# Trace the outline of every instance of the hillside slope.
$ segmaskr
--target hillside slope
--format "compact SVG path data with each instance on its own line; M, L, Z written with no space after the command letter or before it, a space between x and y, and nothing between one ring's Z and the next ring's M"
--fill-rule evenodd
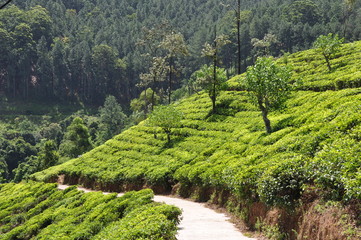
M181 129L175 129L171 147L167 143L166 137L161 130L148 127L145 121L108 141L103 145L78 158L36 174L32 178L42 181L56 181L59 175L64 175L66 183L79 184L99 189L123 191L133 189L140 189L145 186L151 187L157 192L176 190L183 196L193 196L199 200L210 200L221 205L227 204L229 210L237 212L253 227L261 225L255 225L257 216L266 222L273 223L267 218L273 206L278 208L282 216L295 217L295 222L278 218L276 222L281 232L287 233L289 238L295 238L292 228L307 235L307 227L301 228L304 214L294 213L290 214L289 209L306 211L316 201L331 201L344 204L337 207L342 210L348 206L350 219L343 222L343 227L351 226L354 231L346 233L336 224L325 232L330 239L357 239L358 228L352 224L360 224L361 174L361 93L361 42L343 45L342 53L331 63L335 66L333 72L329 73L320 55L313 50L302 52L289 56L287 62L293 66L294 70L293 78L301 83L283 108L271 113L270 118L274 130L272 134L266 135L260 112L251 104L238 81L242 76L230 80L230 90L222 93L217 102L219 109L218 114L211 115L211 102L206 94L194 95L174 105L185 114ZM260 204L256 212L255 203Z

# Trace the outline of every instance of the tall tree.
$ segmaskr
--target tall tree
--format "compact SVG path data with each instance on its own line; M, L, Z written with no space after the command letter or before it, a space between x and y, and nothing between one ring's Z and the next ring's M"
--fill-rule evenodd
M28 99L30 79L30 75L32 71L31 66L32 68L32 61L34 57L34 47L35 43L33 39L33 35L31 29L29 25L25 23L21 23L16 26L14 32L13 31L15 57L17 60L16 69L13 78L13 83L14 91L13 93L14 97L19 96L26 100Z
M93 47L92 62L94 77L93 82L94 80L93 90L98 97L94 102L98 102L105 98L106 94L109 93L116 95L117 92L113 90L117 89L117 69L123 67L119 63L118 59L118 55L115 50L111 47L104 44Z
M143 52L142 56L144 57L145 61L148 65L147 73L142 73L139 75L140 81L137 85L145 89L151 87L153 91L152 96L151 110L153 110L155 102L155 94L157 90L157 86L159 82L164 82L167 74L169 67L166 57L161 53L162 49L162 44L166 36L171 32L169 23L166 21L164 21L150 29L143 27L143 36L138 40L137 45L142 48ZM147 109L144 110L147 111Z
M264 56L268 56L271 54L270 50L271 46L277 43L278 43L278 41L277 37L273 34L268 33L268 34L265 35L263 39L261 39L253 38L251 41L254 48L259 49L257 54L256 55Z
M92 145L90 141L90 135L88 129L81 118L77 117L76 117L68 127L63 139L62 143L60 145L59 150L62 156L73 158L77 157L85 152L90 150L92 147Z
M241 28L241 0L237 0L237 3L235 7L232 7L233 10L235 15L236 28L237 50L237 73L238 75L241 74ZM229 7L229 5L226 5L226 7Z
M168 70L169 74L168 79L169 84L168 87L168 102L170 105L171 101L171 96L173 79L173 75L176 71L175 66L176 57L188 55L188 50L183 36L181 33L177 33L171 32L170 34L166 35L164 39L161 43L161 47L165 49L167 53L166 58L168 62L169 69Z
M213 64L212 66L213 68L213 78L211 82L211 91L210 95L212 102L212 112L215 113L216 109L216 98L218 94L217 89L222 89L223 83L223 79L218 79L217 73L219 73L219 71L217 71L219 59L218 58L218 54L221 48L225 45L229 43L228 37L224 35L221 35L217 36L216 30L216 26L215 28L215 38L212 46L208 43L205 44L203 49L202 51L202 55L207 57L211 59ZM204 68L205 72L207 72L205 66ZM209 78L204 78L207 79ZM205 81L208 82L210 81Z
M285 67L278 66L273 60L272 58L264 57L259 57L254 66L248 67L244 81L244 85L250 96L251 100L254 105L258 106L262 113L263 120L266 128L267 133L272 133L271 123L268 117L268 113L273 109L278 107L288 98L291 88L289 81L291 74L290 70Z
M11 49L11 43L13 40L10 34L7 30L0 27L0 92L2 91L6 92L5 91L10 88L10 83L7 81L8 77L8 67L10 67L11 55L12 54Z
M211 66L203 65L201 69L195 72L195 73L191 76L196 79L195 82L196 88L206 91L212 102L212 113L216 113L216 103L217 97L220 93L221 91L226 89L227 88L227 84L226 82L227 78L225 69L217 67Z
M114 96L110 95L106 97L103 107L99 108L100 117L100 121L97 138L98 143L103 143L107 140L120 133L123 128L124 128L126 120L126 116L123 112L121 107Z
M55 142L53 140L49 140L45 142L43 147L40 151L38 155L38 161L40 162L42 170L47 168L55 165L58 161L60 157L60 156L57 150L57 146Z
M344 12L344 27L343 36L346 37L347 29L348 22L351 14L355 5L356 1L357 0L344 0L344 4L346 5Z
M53 74L53 68L51 56L48 50L48 49L45 37L43 36L38 42L37 47L36 45L38 60L37 58L35 73L36 77L34 81L34 84L36 84L37 96L41 99L45 97L45 98L50 99L54 98L54 93L52 88Z
M151 105L151 110L155 109L154 108L155 102L155 92L157 88L157 84L161 82L165 81L166 77L169 67L164 57L154 57L152 60L152 64L149 68L148 73L141 74L140 77L141 81L139 85L139 86L146 87L151 86L152 90Z
M138 98L133 99L130 104L131 110L134 112L132 113L138 112L142 112L145 116L145 113L149 112L152 104L152 97L154 93L154 105L158 105L160 102L160 97L155 93L152 92L154 91L150 88L146 89L147 90L142 91Z
M66 38L61 39L57 37L54 41L54 45L51 52L52 57L53 75L51 86L53 94L59 98L61 99L61 98L65 99L69 92L69 87L68 89L67 84L69 81L69 67L66 55L66 49L68 49L68 43Z

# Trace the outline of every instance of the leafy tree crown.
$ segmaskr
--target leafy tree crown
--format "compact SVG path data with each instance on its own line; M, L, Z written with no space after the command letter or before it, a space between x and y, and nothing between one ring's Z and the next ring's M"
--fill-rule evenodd
M172 106L166 105L168 106L159 106L155 107L154 111L151 113L148 119L148 125L150 126L154 126L162 128L165 132L169 131L170 133L170 129L173 128L179 127L181 123L181 120L183 117L182 113L174 107Z
M273 108L277 107L285 101L289 95L291 88L289 80L291 76L291 72L289 68L277 65L272 58L266 57L258 58L254 66L248 67L245 79L244 80L244 87L248 90L255 105L259 105L261 102L267 108Z

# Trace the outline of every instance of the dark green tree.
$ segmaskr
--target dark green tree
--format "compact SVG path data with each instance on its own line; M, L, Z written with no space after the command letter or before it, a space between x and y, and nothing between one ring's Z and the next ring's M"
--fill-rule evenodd
M7 83L8 67L10 67L11 57L12 52L11 51L12 48L11 43L13 40L10 33L7 30L0 27L0 91L6 92L5 91L10 87L6 85L10 85L8 81Z
M320 14L318 6L313 1L309 0L298 0L293 2L287 6L283 9L283 17L294 24L301 23L308 23L309 25L313 25L320 21L321 19L321 14Z
M44 144L38 155L38 160L42 169L46 169L47 168L55 165L58 161L60 157L60 156L57 150L57 146L55 142L53 140L49 140L44 143Z
M13 178L15 172L13 172L19 165L20 164L25 161L25 159L33 155L37 155L37 149L32 145L27 142L21 137L18 137L11 140L4 140L0 142L0 159L6 163L8 171L8 177L9 179Z
M264 57L259 57L254 66L248 67L244 81L244 85L250 96L252 103L258 107L261 110L263 119L266 129L267 133L272 133L271 123L268 118L268 114L271 110L276 108L280 106L289 96L291 88L291 85L289 81L291 74L290 70L288 68L279 66L274 62L272 58Z
M0 156L0 184L5 183L7 181L8 175L8 170L7 165L4 159Z
M92 149L92 145L90 141L90 135L88 129L84 123L84 122L80 117L76 117L68 127L63 139L62 143L60 145L59 150L61 155L67 157L73 158L77 157L86 152Z
M98 143L102 143L116 135L120 133L124 128L126 121L127 116L123 112L121 107L114 96L108 95L105 100L104 106L99 109L100 117L100 122L98 130L97 139Z
M344 14L344 27L343 36L346 37L346 33L347 33L349 19L351 14L354 9L354 8L356 1L357 0L344 0L345 7Z
M94 101L97 102L104 97L105 99L106 94L119 95L118 92L121 90L119 86L119 82L121 77L121 73L126 67L125 62L118 58L117 52L111 47L105 44L101 44L94 47L92 55L92 63L94 75L94 84L92 87L94 91L93 93L99 97Z
M51 84L51 88L54 95L61 99L67 98L69 89L67 86L69 82L69 67L68 62L66 56L66 51L68 48L68 40L65 38L59 39L61 38L55 38L54 43L51 54L52 56L52 61L51 65L53 66L53 76Z

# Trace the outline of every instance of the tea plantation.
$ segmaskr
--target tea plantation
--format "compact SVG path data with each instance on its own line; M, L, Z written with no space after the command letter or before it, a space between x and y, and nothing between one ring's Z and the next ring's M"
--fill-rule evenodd
M17 184L6 184L0 185L0 239L4 240L19 239L52 239L56 240L65 239L173 239L181 211L175 207L152 202L153 194L151 190L144 190L137 192L130 192L121 197L117 197L116 194L103 195L101 192L85 193L78 191L74 186L63 191L57 189L57 184L50 184L30 182Z
M80 157L33 175L33 179L47 182L56 180L59 175L65 175L66 182L79 183L101 189L127 190L135 186L151 186L168 190L176 185L181 193L193 188L226 190L242 201L259 201L270 206L292 207L296 205L304 192L313 188L319 198L346 203L353 201L360 202L361 197L361 41L343 45L341 52L331 62L334 71L329 72L322 55L314 49L298 53L276 60L281 64L287 64L293 68L292 80L295 84L295 89L284 107L271 112L269 116L273 130L271 134L266 134L260 111L250 103L247 93L241 90L243 75L230 79L228 91L223 91L217 101L218 113L211 115L212 104L207 94L194 95L174 104L184 115L181 127L173 130L172 143L167 145L167 136L159 129L147 126L146 121L126 131Z

